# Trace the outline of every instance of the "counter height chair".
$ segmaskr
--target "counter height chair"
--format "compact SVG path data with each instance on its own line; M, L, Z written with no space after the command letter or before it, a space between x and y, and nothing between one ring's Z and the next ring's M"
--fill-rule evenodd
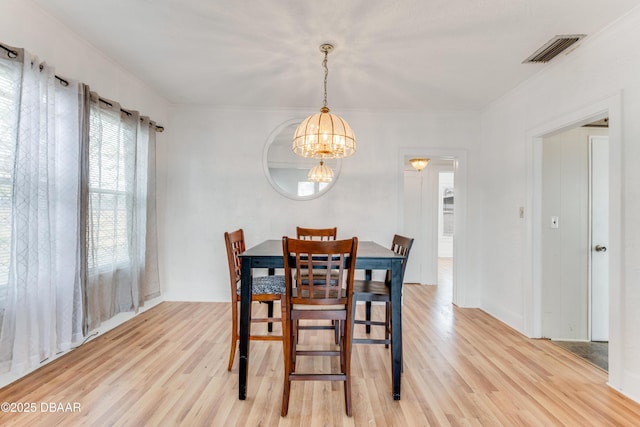
M286 289L285 296L281 305L282 311L284 343L284 383L281 416L287 416L292 381L303 380L343 381L346 414L351 417L351 380L350 375L351 353L351 327L344 327L351 318L353 286L353 279L358 242L356 237L345 240L320 241L292 239L283 236L283 249ZM298 333L297 322L302 319L314 320L323 319L332 320L341 325L338 345L330 341L321 348L314 346L298 347ZM324 372L320 373L314 369L307 371L303 370L306 364L296 359L303 356L339 356L339 371ZM335 368L336 364L327 364Z
M392 311L390 291L391 272L387 271L384 281L364 280L354 280L353 301L354 303L352 329L355 324L364 324L366 328L365 331L368 335L371 330L371 326L380 326L384 327L385 338L383 339L353 337L351 341L355 344L365 343L366 344L384 344L387 348L391 342L390 337L393 333L391 321L391 309ZM404 256L404 260L402 261L401 280L404 280L404 275L409 255L414 239L398 235L395 235L392 242L391 249L396 253ZM385 321L373 321L371 317L371 306L372 302L385 302ZM356 319L356 305L358 301L365 301L365 319ZM371 273L369 270L366 275L370 277Z
M237 343L239 339L238 305L241 299L241 258L238 256L246 250L243 229L238 230L224 233L230 278L232 317L231 345L228 366L228 371L232 369ZM273 301L280 301L285 291L285 278L281 275L270 275L259 277L253 277L252 284L252 302L266 302L267 310L267 318L253 318L250 313L250 319L252 323L268 323L267 334L250 334L249 340L255 340L282 341L282 335L271 334L273 322L281 322L281 318L273 318Z

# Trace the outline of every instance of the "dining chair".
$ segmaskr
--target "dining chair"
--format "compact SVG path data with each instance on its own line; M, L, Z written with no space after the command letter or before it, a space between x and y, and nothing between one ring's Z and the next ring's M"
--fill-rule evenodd
M367 335L371 333L371 326L384 326L385 339L369 338L361 338L353 336L352 343L357 344L384 344L388 348L391 342L390 337L393 333L391 321L391 297L390 292L391 272L387 270L384 281L364 280L354 280L353 300L354 304L353 317L351 324L352 330L355 324L361 324L365 325L365 331ZM414 239L395 234L392 241L391 250L404 257L401 270L401 281L404 280L404 275L409 255ZM385 321L376 321L372 320L371 311L372 302L385 302ZM358 301L365 301L365 319L356 319L356 305ZM369 271L366 276L370 276L371 272Z
M358 242L356 237L344 240L319 241L294 239L283 236L283 250L286 290L281 307L282 311L284 343L284 383L281 416L287 416L292 381L303 380L343 381L346 415L351 416L351 327L345 326L352 315L353 280ZM323 319L334 320L341 325L338 345L318 347L305 343L304 347L298 347L298 329L295 325L302 319L314 320ZM302 356L339 356L339 370L335 371L335 364L327 364L332 367L331 372L318 372L317 369L304 370L307 365L296 359Z
M228 367L228 371L232 369L236 349L239 338L238 306L241 299L240 285L241 281L241 258L238 256L246 250L243 229L224 233L230 278L232 317L231 346ZM249 340L265 340L269 341L282 340L282 335L271 334L273 322L281 322L281 318L273 316L273 305L275 301L280 301L285 291L285 278L281 275L271 275L267 276L252 277L252 302L267 303L267 318L255 318L250 315L251 323L268 323L267 334L251 334Z

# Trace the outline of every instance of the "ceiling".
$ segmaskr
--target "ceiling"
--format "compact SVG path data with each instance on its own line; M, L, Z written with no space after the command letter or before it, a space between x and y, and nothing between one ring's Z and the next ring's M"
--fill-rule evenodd
M578 46L639 4L640 0L334 0L313 1L293 0L32 0L38 5L172 102L223 107L254 108L318 108L322 105L323 77L321 43L332 42L336 48L328 57L328 104L336 113L341 109L450 111L480 109L544 68L564 59L563 53L548 64L522 64L523 60L557 34L587 34Z

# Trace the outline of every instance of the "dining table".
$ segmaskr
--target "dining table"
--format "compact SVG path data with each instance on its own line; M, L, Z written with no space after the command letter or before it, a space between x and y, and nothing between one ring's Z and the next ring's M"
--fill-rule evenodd
M400 400L401 394L402 352L402 262L405 258L384 246L372 241L359 241L357 251L355 269L364 270L369 279L372 270L389 270L391 274L390 294L391 300L391 320L393 327L391 338L392 362L392 391L394 400ZM240 255L241 261L241 297L240 320L239 359L239 400L245 400L247 396L250 345L250 308L252 291L253 269L264 269L271 270L284 267L284 261L282 240L264 240L257 245L246 250Z

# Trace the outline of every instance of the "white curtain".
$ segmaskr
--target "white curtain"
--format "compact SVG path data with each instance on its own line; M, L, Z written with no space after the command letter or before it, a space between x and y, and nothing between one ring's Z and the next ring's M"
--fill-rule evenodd
M150 131L151 122L134 111L123 111L116 102L101 99L95 93L91 93L89 100L88 140L85 162L88 166L88 188L86 201L87 221L87 257L85 315L85 331L94 329L103 321L120 312L137 310L144 300L159 294L155 226L155 166L155 133L155 129Z
M139 159L138 170L146 171L146 182L139 182L138 189L146 191L144 196L140 194L139 199L144 200L146 204L146 209L141 211L142 215L146 215L146 223L139 226L146 230L146 243L140 256L144 258L144 271L140 296L142 302L160 296L160 289L157 246L156 186L156 123L144 116L140 121L140 130L138 134Z
M0 44L0 198L0 372L24 373L82 340L86 334L117 313L136 310L147 300L159 295L155 201L155 123L133 111L125 111L117 103L102 99L85 85L56 77L53 69L24 51Z
M14 87L18 92L19 103L14 105L15 132L8 132L14 139L9 155L13 161L9 202L11 206L9 264L0 337L0 371L20 373L37 366L41 361L70 348L73 342L82 338L82 303L80 282L79 219L80 210L79 183L79 108L78 83L66 82L66 86L55 77L53 69L24 51L14 50L19 53L17 58L3 59L3 66L11 68L9 75L20 76Z
M16 143L19 113L18 109L22 76L22 55L18 56L18 51L13 55L9 56L8 52L0 51L3 56L0 62L0 326L2 322L3 316L7 304L9 271L11 247L12 209L13 175L15 147Z

